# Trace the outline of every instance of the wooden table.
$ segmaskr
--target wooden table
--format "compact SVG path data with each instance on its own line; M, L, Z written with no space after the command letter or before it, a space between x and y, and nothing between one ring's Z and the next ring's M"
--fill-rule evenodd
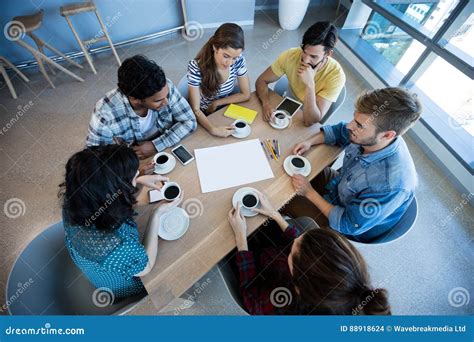
M184 166L177 161L177 166L168 176L170 180L178 182L184 191L184 197L181 206L191 215L190 226L186 234L178 240L172 241L159 240L157 261L150 273L142 277L142 281L157 309L161 309L172 300L182 294L204 275L236 246L233 232L228 220L228 213L232 207L231 198L238 187L203 194L201 191L196 162ZM255 93L252 93L251 98L241 105L258 111L258 115L251 126L252 134L245 139L271 139L276 138L280 141L281 156L278 161L270 160L269 163L276 177L248 185L266 193L275 208L280 208L292 198L295 193L290 178L283 169L283 161L292 151L295 144L317 133L321 126L304 127L301 110L295 114L290 127L284 130L276 130L263 120L261 105ZM321 145L311 149L305 156L312 163L312 171L309 177L312 178L337 158L341 150L336 147ZM231 137L225 139L212 136L199 125L198 130L181 142L191 151L195 149L234 143L242 140ZM139 200L137 223L143 234L153 205L147 205L146 193L142 193ZM234 120L223 116L224 108L209 116L209 120L217 125L230 125ZM249 235L265 221L266 217L259 215L247 219L248 231ZM276 107L282 98L273 91L270 96L271 104Z

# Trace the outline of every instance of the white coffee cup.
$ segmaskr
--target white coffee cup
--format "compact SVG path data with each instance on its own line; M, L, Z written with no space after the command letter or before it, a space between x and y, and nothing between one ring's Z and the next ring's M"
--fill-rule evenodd
M293 155L290 159L290 167L293 172L299 174L301 174L305 168L306 164L304 159L297 155Z
M154 190L150 191L150 202L154 202L162 200L170 201L174 200L180 196L182 191L178 183L174 182L166 182L161 189L162 190Z
M258 194L253 191L250 191L242 195L241 202L241 203L243 207L250 210L256 208L259 204L259 199Z
M235 133L240 134L242 134L246 132L248 125L246 121L244 120L239 119L234 122L233 125L235 129Z
M170 165L171 164L171 160L170 156L166 153L164 152L160 152L155 155L153 159L155 166L155 170L159 171L167 169Z
M288 116L285 111L281 110L278 110L272 113L272 119L274 123L278 126L283 126L288 118Z

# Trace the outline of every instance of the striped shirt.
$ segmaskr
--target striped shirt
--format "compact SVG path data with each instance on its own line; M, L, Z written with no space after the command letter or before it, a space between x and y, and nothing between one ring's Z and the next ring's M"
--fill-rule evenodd
M97 103L94 109L89 126L89 130L86 143L89 146L113 144L113 137L121 138L128 143L137 143L148 140L151 140L158 152L163 150L176 144L191 133L197 129L197 123L196 118L188 103L182 96L170 80L166 80L169 88L168 101L168 105L156 111L152 110L152 115L154 113L153 124L156 128L156 134L152 138L145 136L146 132L142 132L138 116L134 111L129 102L128 98L117 89L110 91L101 99Z
M238 77L244 76L247 72L246 62L244 57L241 54L234 63L230 67L229 77L225 82L221 84L215 96L208 97L204 96L201 91L200 108L204 113L208 107L214 100L230 95L234 89ZM188 81L188 85L195 87L200 87L202 78L201 72L197 61L194 59L189 62L187 75Z

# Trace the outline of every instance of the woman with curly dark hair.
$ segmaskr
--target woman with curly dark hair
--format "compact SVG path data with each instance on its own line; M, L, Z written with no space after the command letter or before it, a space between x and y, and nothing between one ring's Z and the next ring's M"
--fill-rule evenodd
M313 228L306 227L305 232L292 220L286 221L279 212L274 209L266 195L259 193L261 208L254 210L274 220L281 229L281 233L268 247L250 250L248 246L246 222L240 211L240 207L230 210L229 221L234 231L238 250L236 260L239 271L241 293L246 307L251 314L262 315L266 314L309 315L387 315L391 314L386 290L372 287L366 264L362 256L352 244L344 236L329 228L319 228L312 220ZM262 235L268 239L272 232L266 226Z
M166 211L179 204L181 197L170 203L157 206L151 216L146 234L142 243L133 217L137 194L144 186L159 189L167 178L157 175L147 175L138 177L139 160L133 149L122 145L108 145L87 148L73 155L67 162L65 180L61 185L60 196L62 200L63 220L66 236L66 244L72 259L85 275L97 288L104 287L112 291L116 299L134 295L145 290L139 277L148 273L152 268L156 260L157 248L158 225L160 218Z

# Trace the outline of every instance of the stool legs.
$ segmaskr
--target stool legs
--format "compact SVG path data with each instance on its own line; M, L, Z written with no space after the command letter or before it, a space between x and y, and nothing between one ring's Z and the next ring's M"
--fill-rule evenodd
M82 41L74 28L70 19L69 16L65 16L65 18L79 45L84 55L94 74L97 74L96 70L93 64L91 57L88 52Z
M48 76L45 70L43 65L40 61L46 62L52 65L80 82L84 82L84 80L80 77L65 68L59 64L55 62L45 55L22 40L20 39L15 41L17 43L21 46L26 49L31 53L32 53L35 58L38 62L41 71L45 77L54 89L54 86ZM44 44L48 47L49 49L48 45Z
M13 99L17 99L17 95L12 83L4 67L4 63L18 74L25 82L29 82L29 80L24 74L5 58L1 56L0 57L0 72L4 78L7 85L13 98Z
M110 37L108 34L107 30L97 10L94 11L96 15L103 32L109 44L117 62L120 67L121 63L121 62L119 57L117 53Z

